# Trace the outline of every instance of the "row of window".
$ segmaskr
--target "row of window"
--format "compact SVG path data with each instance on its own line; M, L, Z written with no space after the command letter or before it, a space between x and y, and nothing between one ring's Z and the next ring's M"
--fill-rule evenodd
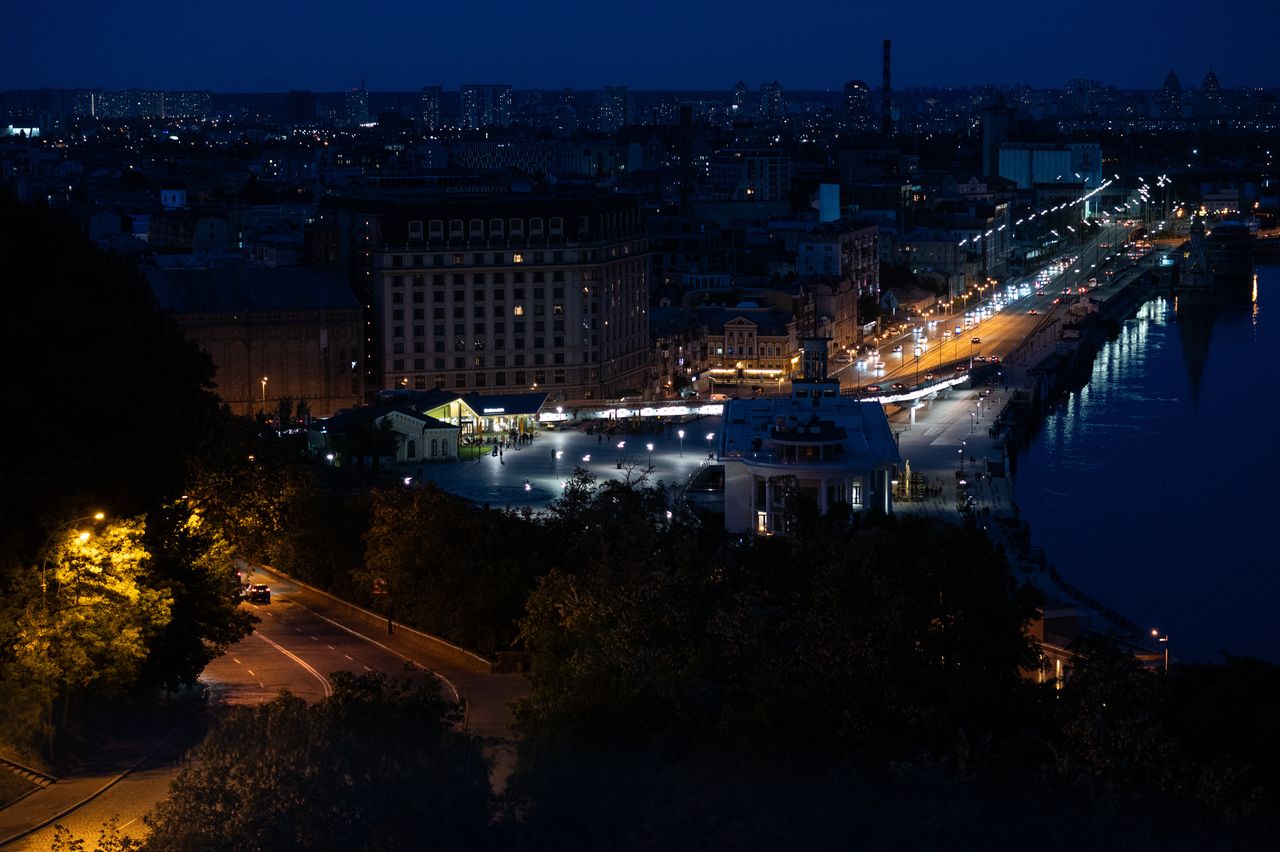
M548 364L547 357L542 353L535 353L529 360L524 353L513 354L509 362L506 354L496 354L490 357L482 354L470 356L455 355L452 359L441 356L436 356L430 359L424 358L412 358L413 370L424 371L429 360L434 370L452 369L457 370L536 366L544 366ZM553 353L550 363L556 366L567 365L565 353ZM393 364L405 364L407 359L393 359ZM400 366L393 369L404 369Z
M469 293L473 302L484 302L488 297L489 290L453 290L453 302L463 303ZM512 298L522 302L526 297L526 292L531 293L534 300L542 300L547 298L547 288L533 288L527 291L525 287L515 287L509 292ZM401 290L391 292L391 304L404 304L404 292ZM425 290L413 290L412 302L420 304L425 302ZM508 298L508 292L504 290L496 290L492 293L494 302L503 302ZM445 302L445 290L433 290L432 302L439 303ZM553 287L551 299L564 299L564 291L563 287ZM589 297L584 295L584 302L589 303ZM464 285L463 282L455 282L455 285Z
M503 349L507 341L505 322L494 322L491 328L484 323L472 323L472 333L478 336L476 340L477 348L484 348L482 335L494 334L496 348ZM525 341L526 323L513 323L514 340L514 348L523 350ZM535 321L532 325L532 333L540 336L533 338L537 347L542 349L543 334L546 330L545 321ZM554 339L557 347L563 346L563 335L566 329L563 321L554 321L551 331L557 335ZM460 348L467 333L466 322L453 323L453 335L459 339L455 342ZM445 336L445 326L442 322L432 325L432 335L438 345L442 343ZM401 340L406 337L406 326L393 326L392 340ZM424 325L415 325L410 327L414 338L423 338L426 334ZM589 324L584 323L583 328L593 330L599 328L598 321L594 320Z
M441 254L390 254L390 266L394 268L461 266L498 266L530 264L536 265L584 262L591 263L606 256L606 250L584 249L580 251L524 252L486 252ZM607 257L616 258L619 254L626 255L644 250L643 244L623 243L620 249L616 245L607 249ZM368 258L372 235L365 235L364 257ZM623 261L623 265L629 263L638 271L641 260Z
M486 317L486 307L482 304L472 304L470 316L478 319ZM458 319L464 319L467 315L465 305L455 303L453 307L453 318ZM540 317L546 315L546 306L542 304L533 304L531 316ZM516 317L524 317L527 313L525 306L521 304L512 305L512 315ZM404 309L396 306L392 311L392 321L400 321L404 319ZM556 303L551 306L551 315L560 316L564 315L564 304ZM438 319L445 319L445 308L441 306L433 307L433 318ZM413 319L424 319L425 308L414 308ZM504 315L506 309L496 305L493 314L495 318Z
M404 268L409 266L406 256L392 255L392 268ZM525 275L524 271L514 271L511 278L517 283L524 283ZM565 281L564 270L552 270L552 280ZM546 280L544 271L538 270L532 273L533 280L540 282ZM495 272L492 280L496 283L505 283L505 272ZM479 284L485 283L485 273L475 273L472 277L473 282ZM436 273L433 277L433 282L437 287L444 283L444 276ZM452 283L459 284L464 283L463 273L454 273ZM392 276L392 284L398 286L405 282L401 276ZM413 282L421 287L423 283L422 276L416 276ZM491 264L485 264L481 261L475 265L505 265L496 260ZM522 263L523 255L513 255L517 264ZM419 268L425 265L421 262L416 262L412 265ZM422 261L421 255L413 257L414 261ZM443 262L431 265L444 266ZM460 260L454 265L462 265ZM494 254L495 259L502 256Z
M488 373L458 373L454 374L453 386L457 388L510 387L529 387L530 379L534 385L546 385L548 374L545 370L530 371L515 371L509 374L503 370L492 374L492 382ZM398 386L408 388L412 382L413 389L426 389L428 376L416 375L411 378L407 376L401 376L397 382ZM557 368L550 373L552 383L558 385L567 384L566 370ZM441 389L447 387L447 376L438 374L433 378L433 387ZM395 369L401 372L404 368L403 362L397 361ZM512 378L509 385L508 377Z
M447 231L449 239L477 239L522 238L525 234L525 220L520 218L507 219L489 218L487 233L484 219L473 218L466 221L459 219L443 220L430 220L424 224L424 220L411 220L408 224L409 241L423 241L425 232L427 240L443 240ZM557 216L546 221L541 217L528 218L528 233L531 238L544 236L544 226L551 237L563 237L564 219ZM582 216L578 219L580 239L587 237L589 223L588 217Z

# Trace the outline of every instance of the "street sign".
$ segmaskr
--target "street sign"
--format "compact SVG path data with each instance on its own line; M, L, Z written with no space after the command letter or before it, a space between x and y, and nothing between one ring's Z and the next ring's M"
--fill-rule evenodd
M388 594L388 584L386 578L376 577L373 580L372 594L376 596L384 596Z

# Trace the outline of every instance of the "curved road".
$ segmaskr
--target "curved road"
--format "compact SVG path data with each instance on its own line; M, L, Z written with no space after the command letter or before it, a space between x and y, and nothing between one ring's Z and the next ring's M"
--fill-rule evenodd
M257 704L272 700L283 688L312 702L330 692L327 674L340 670L360 674L377 670L392 675L429 672L440 680L443 696L456 700L467 699L467 727L484 741L494 766L490 776L496 789L501 789L514 766L511 703L527 694L528 685L524 675L480 673L463 669L424 651L397 635L391 636L346 616L325 597L300 587L273 572L259 571L252 581L270 583L273 595L270 605L249 604L261 620L254 633L232 646L225 655L211 662L201 677L215 705ZM116 818L126 834L139 834L142 817L165 796L193 736L179 731L159 745L158 749L107 790L58 821L78 836L93 840L107 819ZM44 850L50 848L54 833L51 825L3 848L17 850ZM94 791L120 774L117 769L89 782L89 789Z

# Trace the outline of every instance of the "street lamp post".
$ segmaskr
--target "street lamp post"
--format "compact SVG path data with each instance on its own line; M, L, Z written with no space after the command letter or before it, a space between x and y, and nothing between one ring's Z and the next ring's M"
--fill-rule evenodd
M648 467L652 470L652 454L654 447L653 443L646 443L646 448L648 452Z
M91 520L98 522L103 521L106 517L104 512L99 511L90 515L68 521L55 528L50 534L45 546L41 569L41 581L42 607L46 601L48 564L55 537L61 532L81 522ZM90 534L85 532L78 535L82 542L86 541Z
M268 376L263 376L261 379L261 391L262 409L264 416L266 413L265 407L266 397L266 388L268 380Z
M681 429L682 430L678 430L678 436L680 444L680 457L683 458L683 442L685 435L685 430Z
M711 450L711 442L715 436L715 433L711 432L706 434L706 438L708 449L708 459L713 458L713 454Z
M1152 629L1151 634L1157 641L1163 645L1163 668L1166 673L1169 668L1169 637L1166 633L1162 635L1158 629Z

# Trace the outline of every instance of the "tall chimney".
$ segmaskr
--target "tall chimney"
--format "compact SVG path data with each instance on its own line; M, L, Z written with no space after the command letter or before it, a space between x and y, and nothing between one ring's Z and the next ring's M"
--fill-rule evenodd
M891 40L885 39L883 43L883 74L881 112L881 132L883 136L888 137L892 134L891 69Z

